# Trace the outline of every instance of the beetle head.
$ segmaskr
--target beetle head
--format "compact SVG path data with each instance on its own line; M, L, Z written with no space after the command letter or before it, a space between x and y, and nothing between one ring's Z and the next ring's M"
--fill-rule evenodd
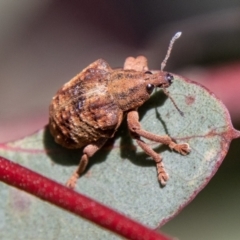
M157 71L149 71L145 72L145 80L146 88L148 93L151 94L154 88L159 87L157 88L162 88L165 94L167 95L181 115L183 116L183 112L179 109L176 103L172 97L171 97L166 89L167 88L172 84L174 79L173 75L167 72Z
M174 77L170 73L159 71L147 71L144 73L145 77L144 78L147 85L146 87L150 94L156 86L158 88L162 88L164 89L168 87L173 83Z

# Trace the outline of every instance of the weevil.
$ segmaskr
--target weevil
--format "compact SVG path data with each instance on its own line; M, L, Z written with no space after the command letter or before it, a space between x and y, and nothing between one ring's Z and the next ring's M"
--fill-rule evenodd
M97 60L84 69L77 75L64 85L54 96L50 105L49 124L50 131L56 142L64 147L72 149L84 148L78 167L67 182L67 186L71 188L75 187L77 180L83 173L91 157L105 144L108 139L114 137L115 134L123 120L126 116L129 130L131 135L144 152L155 160L157 169L158 178L162 186L164 186L169 177L164 168L161 156L152 149L149 145L144 142L143 138L159 143L168 145L172 149L181 154L185 155L190 152L190 146L186 143L177 144L169 135L159 136L142 129L139 121L138 108L144 104L150 97L155 88L161 88L167 93L166 89L173 83L174 79L173 75L163 71L175 40L182 34L178 32L171 40L166 57L162 63L160 71L152 71L148 70L146 58L140 56L135 59L130 57L126 61L123 69L112 69L107 62L102 59Z

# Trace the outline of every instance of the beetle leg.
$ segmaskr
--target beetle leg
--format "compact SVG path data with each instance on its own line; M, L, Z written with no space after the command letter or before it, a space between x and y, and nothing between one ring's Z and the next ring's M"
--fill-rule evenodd
M73 189L75 187L77 180L81 175L84 171L89 161L89 158L93 156L106 142L108 140L104 138L101 138L95 142L88 145L83 149L83 154L77 168L69 179L66 184L67 186Z
M137 142L140 147L150 156L154 159L157 165L158 177L162 185L165 185L168 178L168 176L164 169L163 162L162 164L162 159L156 152L151 149L151 147L141 140L141 136L152 141L157 142L168 145L170 148L184 155L188 154L190 152L190 148L188 144L187 143L179 144L175 143L168 135L163 136L159 136L146 131L142 129L140 124L139 121L139 116L137 111L133 110L128 113L127 117L128 127L133 137Z
M175 143L168 135L162 136L156 135L147 131L142 129L139 122L139 116L137 111L133 111L129 112L127 117L128 125L130 131L140 136L155 142L158 142L167 145L172 149L173 149L183 155L189 154L190 150L189 144L186 143L180 144Z
M158 178L162 186L165 186L168 179L169 178L167 172L165 170L164 165L162 159L162 157L157 153L147 144L142 140L139 138L141 137L137 138L136 139L136 135L135 138L139 146L143 149L145 153L152 157L155 161L156 162L157 172Z

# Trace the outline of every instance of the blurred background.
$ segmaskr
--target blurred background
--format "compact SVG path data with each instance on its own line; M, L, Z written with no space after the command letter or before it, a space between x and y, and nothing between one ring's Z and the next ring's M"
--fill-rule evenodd
M99 58L103 58L113 67L121 67L126 57L131 56L144 55L148 58L150 69L159 69L166 52L171 37L178 31L182 31L183 35L176 43L165 70L181 75L203 84L217 95L225 104L228 108L235 128L240 129L240 0L169 1L165 0L120 1L116 0L106 1L89 0L85 1L62 1L0 0L0 142L4 142L25 136L43 127L48 121L48 108L51 98L61 86L88 65ZM232 144L228 155L217 173L203 191L176 217L160 229L170 235L186 240L195 239L240 239L240 208L239 204L240 200L240 140L235 140Z

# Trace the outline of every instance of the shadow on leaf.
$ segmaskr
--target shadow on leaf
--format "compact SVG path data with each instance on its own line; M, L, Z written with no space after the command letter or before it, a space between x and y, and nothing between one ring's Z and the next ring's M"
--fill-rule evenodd
M68 149L63 147L55 142L53 137L50 132L48 126L46 126L44 130L44 136L43 138L44 144L47 154L51 159L54 163L66 166L71 166L75 165L76 166L78 165L82 155L83 155L83 148L79 149ZM100 151L97 152L94 156L90 158L89 163L84 173L85 173L90 169L92 165L101 163L102 162L106 159L110 149L112 149L113 141L113 139L109 139L109 140Z

